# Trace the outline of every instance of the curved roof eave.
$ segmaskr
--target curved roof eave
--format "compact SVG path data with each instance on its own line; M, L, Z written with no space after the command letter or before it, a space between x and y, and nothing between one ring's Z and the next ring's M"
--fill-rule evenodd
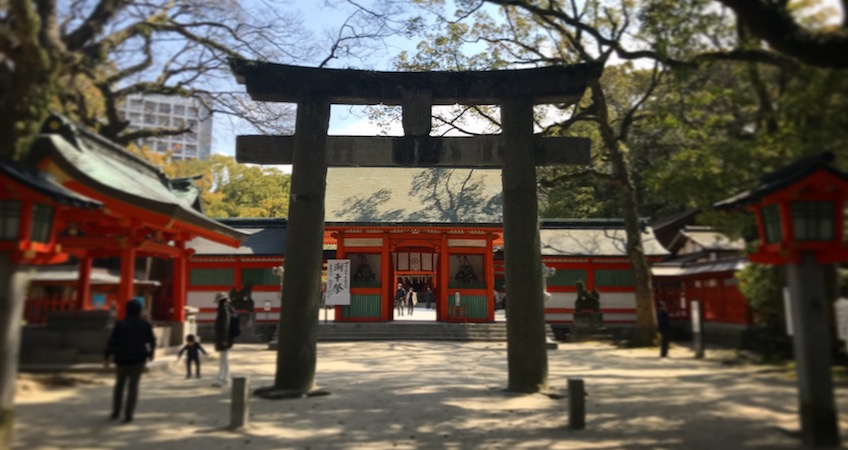
M31 157L39 160L34 162L39 163L48 158L74 179L105 196L161 216L165 219L163 226L172 226L171 221L178 221L186 223L192 231L205 238L225 245L238 247L238 243L245 239L246 235L186 207L175 196L173 202L163 201L135 194L103 182L79 167L79 162L89 150L75 146L58 134L41 134L34 142L31 149ZM76 161L72 156L80 156Z

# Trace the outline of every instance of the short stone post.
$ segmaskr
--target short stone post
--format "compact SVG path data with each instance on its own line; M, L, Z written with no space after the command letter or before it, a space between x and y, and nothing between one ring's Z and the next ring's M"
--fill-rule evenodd
M577 430L585 428L585 392L583 379L575 378L569 378L567 381L569 412L569 420L568 424L571 429Z
M703 316L703 307L701 301L691 301L691 314L694 350L695 354L695 358L704 358L705 354L705 346Z
M236 429L241 428L246 426L248 422L249 406L249 377L232 377L232 384L231 411L231 420L230 429Z

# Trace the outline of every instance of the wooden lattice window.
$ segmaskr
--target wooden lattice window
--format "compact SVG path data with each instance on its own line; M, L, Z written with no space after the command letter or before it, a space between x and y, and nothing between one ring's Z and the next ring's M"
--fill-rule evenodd
M243 268L241 274L241 282L243 286L250 282L254 286L272 286L280 284L280 277L274 274L271 268Z
M48 243L50 239L53 215L53 208L49 206L41 204L34 204L32 212L32 220L30 236L30 240L37 242Z
M583 269L556 269L556 273L551 277L547 279L547 286L575 286L578 281L584 282L584 286L587 282L587 270Z
M595 271L595 286L624 287L634 286L635 284L634 278L632 270L599 269Z
M235 284L234 269L232 268L195 268L190 270L189 283L192 286L231 286Z
M17 240L19 235L21 202L17 201L0 201L0 240Z

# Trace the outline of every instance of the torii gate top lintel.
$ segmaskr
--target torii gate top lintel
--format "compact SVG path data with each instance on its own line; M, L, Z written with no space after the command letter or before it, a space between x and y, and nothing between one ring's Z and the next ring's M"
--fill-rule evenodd
M589 82L599 78L603 69L600 65L584 64L498 71L428 72L386 72L345 69L315 68L237 59L229 59L230 66L238 82L245 85L252 99L259 101L300 103L306 96L317 95L324 97L332 104L363 105L400 105L404 103L404 95L416 91L430 92L432 105L474 105L501 104L506 98L529 98L536 104L574 103L581 97Z

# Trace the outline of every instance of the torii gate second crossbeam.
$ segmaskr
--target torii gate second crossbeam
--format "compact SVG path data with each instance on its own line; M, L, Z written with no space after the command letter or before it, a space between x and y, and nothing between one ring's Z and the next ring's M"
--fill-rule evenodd
M507 306L508 390L519 392L536 392L547 387L547 366L535 166L540 165L589 163L589 139L534 137L533 106L537 104L573 104L581 98L587 86L599 78L602 68L592 64L503 71L445 72L379 72L344 69L322 69L231 59L230 68L254 100L298 103L294 136L240 136L237 142L237 157L240 162L293 164L286 248L285 279L278 334L278 360L274 386L263 391L269 397L303 396L315 388L316 342L322 256L325 184L327 166L426 167L502 167L505 255L509 256L505 274L511 300ZM327 137L331 104L367 105L371 104L402 105L404 137ZM501 135L465 138L430 138L432 105L474 105L492 104L501 106Z

